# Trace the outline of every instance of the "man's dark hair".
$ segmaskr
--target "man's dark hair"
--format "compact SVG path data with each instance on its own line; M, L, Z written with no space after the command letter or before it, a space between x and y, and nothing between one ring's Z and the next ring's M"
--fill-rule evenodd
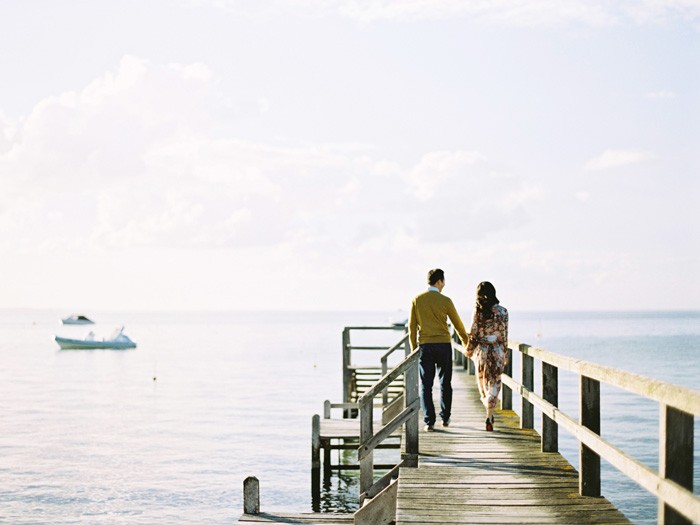
M434 286L438 281L443 280L444 280L444 274L443 270L439 269L431 269L428 273L428 283L429 285Z

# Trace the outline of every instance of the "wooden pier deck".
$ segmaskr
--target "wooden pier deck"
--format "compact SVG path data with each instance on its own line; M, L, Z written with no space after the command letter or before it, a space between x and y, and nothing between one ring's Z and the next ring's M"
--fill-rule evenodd
M531 429L520 429L520 418L512 411L496 411L494 432L485 432L485 412L479 398L474 376L456 367L453 374L453 412L450 426L444 429L438 421L434 432L420 432L419 468L401 468L398 483L396 524L554 524L630 524L629 520L605 498L579 496L578 473L559 453L541 453L540 435ZM435 387L436 406L439 398Z

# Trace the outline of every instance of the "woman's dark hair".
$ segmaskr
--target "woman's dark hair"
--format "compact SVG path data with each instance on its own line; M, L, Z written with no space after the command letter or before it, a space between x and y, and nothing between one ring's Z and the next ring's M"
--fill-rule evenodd
M487 320L493 317L492 309L494 305L499 304L499 300L496 296L496 291L494 286L490 282L484 281L477 286L477 292L476 305L477 311L482 317L482 318Z

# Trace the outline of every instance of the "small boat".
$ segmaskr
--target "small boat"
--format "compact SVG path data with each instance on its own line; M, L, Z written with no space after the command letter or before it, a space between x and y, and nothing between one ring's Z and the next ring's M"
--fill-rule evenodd
M62 318L62 323L66 325L74 325L91 324L95 322L85 316L81 315L72 315L63 319Z
M136 343L123 333L123 326L108 338L100 340L95 338L95 334L91 331L84 339L67 338L56 335L54 338L59 345L61 349L125 349L136 348Z

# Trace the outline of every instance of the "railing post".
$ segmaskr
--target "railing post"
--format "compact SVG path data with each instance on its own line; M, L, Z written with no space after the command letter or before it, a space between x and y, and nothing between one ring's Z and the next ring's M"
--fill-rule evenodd
M361 398L359 409L360 411L360 448L364 444L370 441L373 436L373 398ZM373 451L370 451L367 455L360 460L360 494L365 493L372 486L374 478L373 467Z
M417 410L415 415L406 421L405 426L406 443L405 450L402 458L408 466L417 467L419 446L419 413ZM418 360L414 364L407 369L404 375L405 408L411 406L418 398Z
M346 403L351 401L351 373L349 368L351 364L350 347L350 332L349 328L345 327L342 334L342 365L343 369L342 371L343 377L343 402ZM350 417L350 410L343 410L344 418Z
M522 385L529 391L534 391L534 359L530 356L524 353L530 346L526 344L520 344L520 350L522 358ZM523 396L522 398L521 411L521 428L533 429L534 425L534 405Z
M465 355L461 352L457 348L453 347L453 361L456 367L462 367L466 368ZM451 336L451 338L454 343L459 344L460 342L458 335L454 331Z
M255 476L250 476L245 479L243 483L243 489L244 511L245 514L254 515L258 515L260 512L259 481Z
M381 373L382 377L386 375L388 371L388 357L384 355L381 359ZM389 390L387 386L382 393L382 408L386 407L388 403Z
M501 409L503 410L512 410L512 390L508 385L502 384ZM512 378L512 369L513 353L510 348L506 348L506 352L508 352L507 359L507 363L504 369L504 374Z
M312 508L316 513L320 507L320 416L315 414L312 418L312 446L311 477Z
M600 382L582 375L580 379L580 424L595 433L600 435ZM584 496L600 497L601 493L600 462L600 456L581 442L579 449L580 453L579 493Z
M694 422L694 416L670 406L663 404L660 406L659 467L659 475L675 482L692 492L693 488ZM659 499L657 521L659 525L691 525L693 521L686 518Z
M550 364L543 361L542 366L543 399L555 406L558 406L558 368ZM543 413L542 416L542 431L541 448L542 452L558 452L558 424L553 420Z

